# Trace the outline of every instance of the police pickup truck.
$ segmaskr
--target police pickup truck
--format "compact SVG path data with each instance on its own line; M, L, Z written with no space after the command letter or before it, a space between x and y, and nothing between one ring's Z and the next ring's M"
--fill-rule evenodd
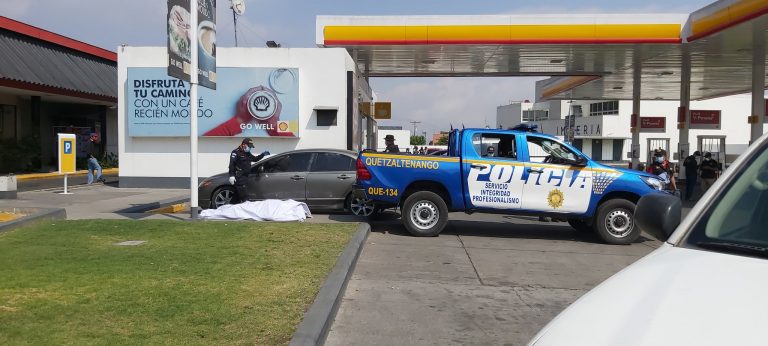
M388 154L364 151L359 154L356 167L357 179L354 190L355 197L362 200L372 200L377 209L399 207L406 230L416 236L435 236L445 228L450 211L494 213L517 215L545 216L568 221L571 226L580 231L594 231L606 242L612 244L627 244L636 240L642 232L633 221L635 205L641 196L652 193L662 193L663 183L657 176L643 172L610 167L595 162L573 147L549 135L527 131L483 129L451 130L447 156Z

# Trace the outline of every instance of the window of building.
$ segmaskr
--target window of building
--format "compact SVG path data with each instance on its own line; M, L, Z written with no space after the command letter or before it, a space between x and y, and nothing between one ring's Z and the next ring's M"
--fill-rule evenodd
M11 105L0 105L0 140L13 140L17 139L17 120L16 107Z
M619 114L619 101L607 101L605 102L594 103L590 104L590 109L589 116L615 115Z
M575 116L576 117L582 117L583 115L582 106L580 105L571 105L571 110L570 114Z
M523 116L522 120L525 121L534 121L547 120L549 117L548 110L524 110L523 112Z

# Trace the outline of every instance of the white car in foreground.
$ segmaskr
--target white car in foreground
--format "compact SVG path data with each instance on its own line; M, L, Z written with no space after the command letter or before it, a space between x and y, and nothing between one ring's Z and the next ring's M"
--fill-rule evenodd
M681 201L675 196L657 194L645 196L637 204L635 221L644 231L665 242L660 248L608 279L576 301L547 325L530 341L529 345L697 345L768 345L768 226L768 136L764 136L743 154L706 194L684 221L680 224Z

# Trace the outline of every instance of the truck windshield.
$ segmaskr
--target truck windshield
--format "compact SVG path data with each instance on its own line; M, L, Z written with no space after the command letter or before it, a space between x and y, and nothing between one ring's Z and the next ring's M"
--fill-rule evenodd
M714 251L764 258L768 257L768 151L764 150L752 158L748 164L741 166L740 171L728 185L723 193L718 196L712 196L717 199L709 208L705 215L692 230L685 241L687 246Z
M531 162L560 163L564 163L576 160L577 156L574 152L560 143L548 138L527 135L529 157Z

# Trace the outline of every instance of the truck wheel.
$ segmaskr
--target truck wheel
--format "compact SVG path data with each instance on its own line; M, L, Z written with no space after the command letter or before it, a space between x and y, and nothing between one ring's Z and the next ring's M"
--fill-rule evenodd
M419 191L409 196L405 201L402 211L404 224L407 230L414 236L436 236L443 230L447 223L448 219L448 209L444 200L438 195L432 192L426 191Z
M587 221L589 220L579 219L568 219L567 221L571 227L580 232L592 232L594 229L591 223Z
M594 227L597 233L606 243L613 244L629 244L633 242L640 236L641 232L640 228L635 225L634 218L635 204L629 200L621 199L613 199L605 202L599 206L594 223Z

